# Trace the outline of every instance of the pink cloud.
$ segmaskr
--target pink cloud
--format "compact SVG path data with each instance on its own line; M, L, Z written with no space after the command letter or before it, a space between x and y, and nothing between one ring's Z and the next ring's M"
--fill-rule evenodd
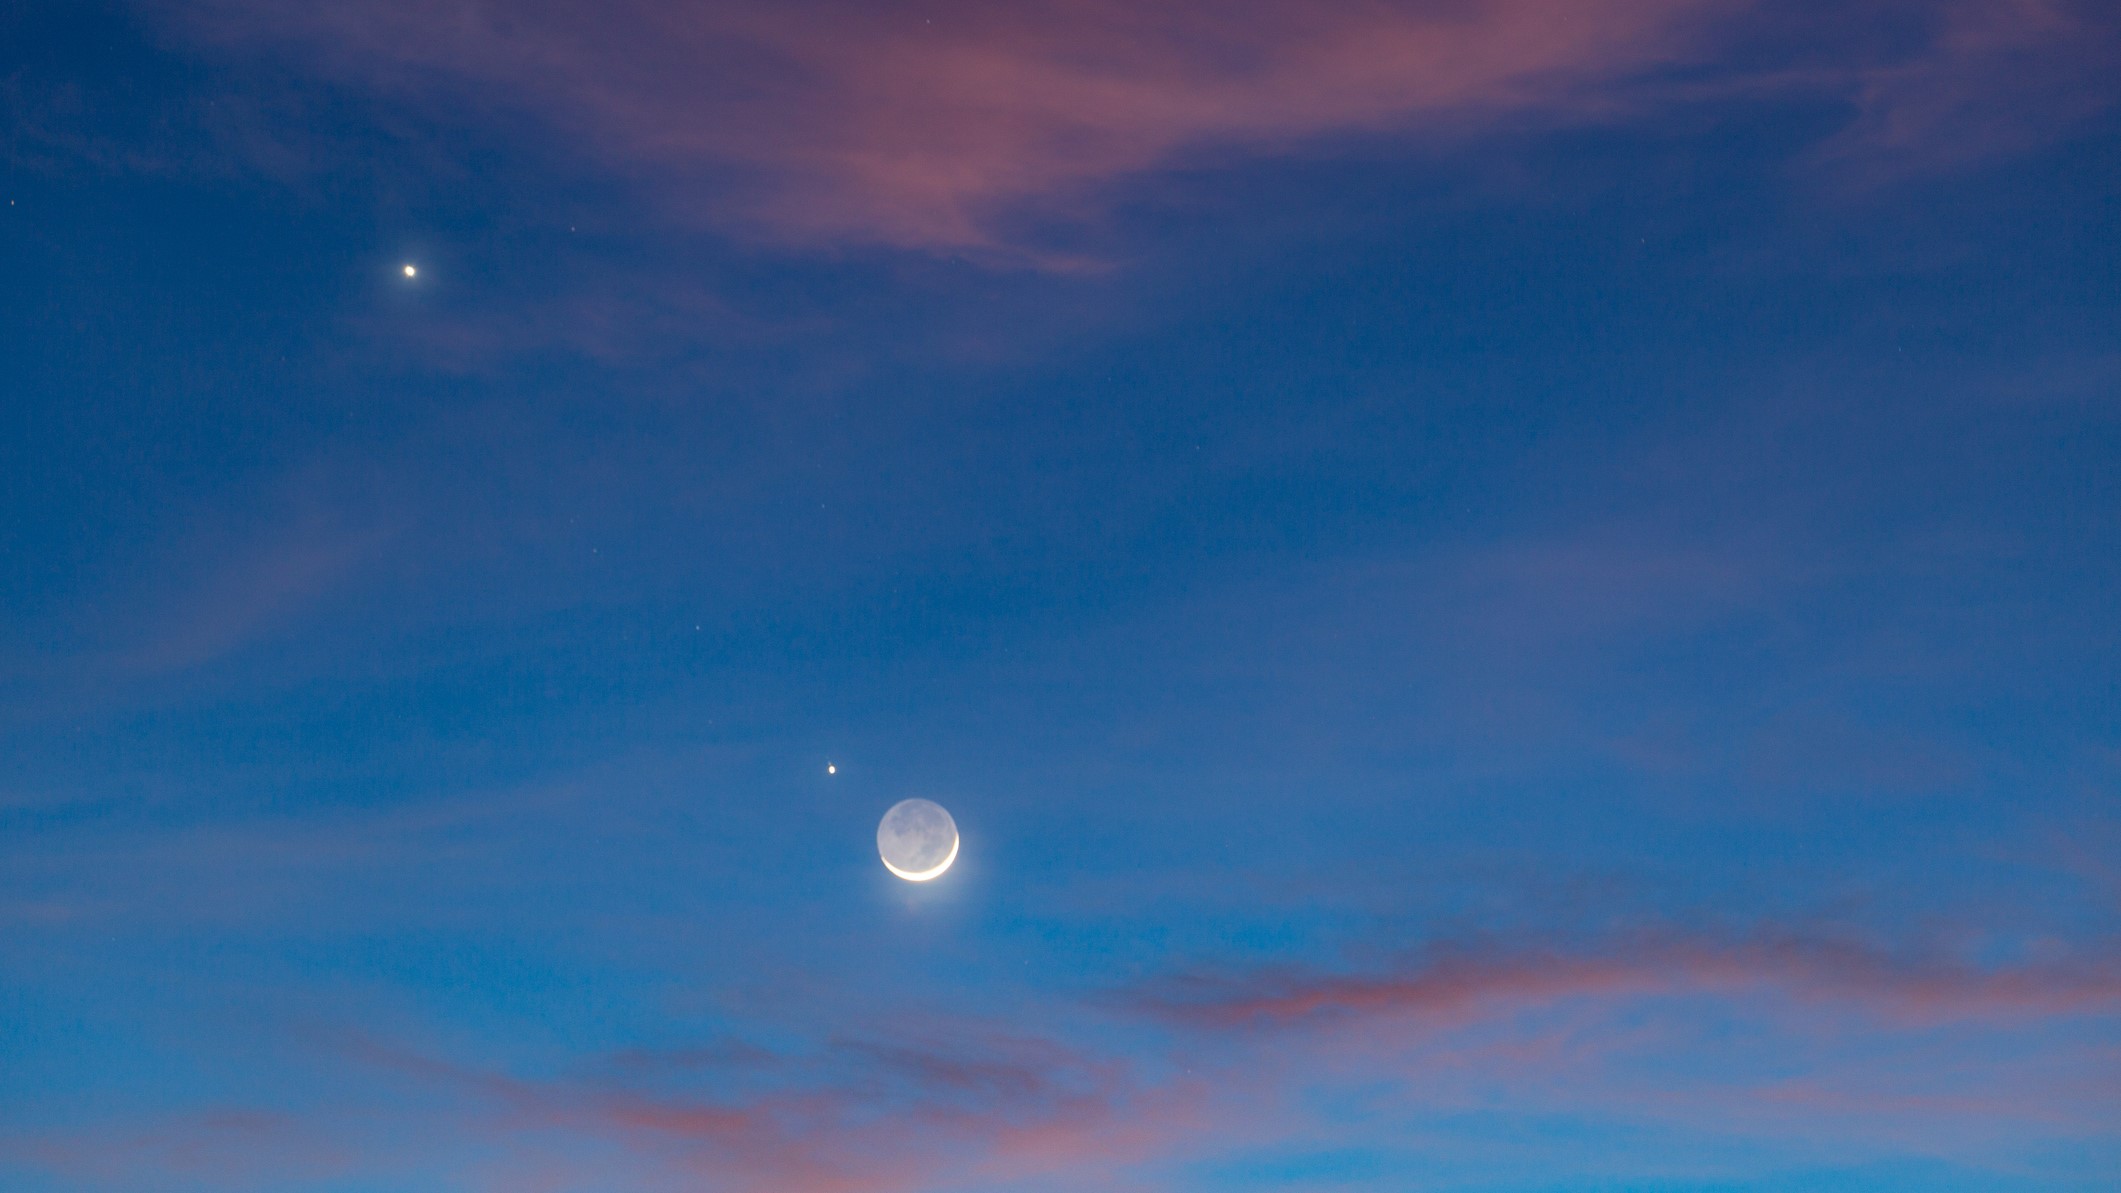
M313 1123L291 1113L247 1108L219 1107L173 1117L136 1128L117 1128L70 1136L55 1133L14 1145L0 1136L0 1158L12 1153L81 1182L99 1186L133 1185L144 1174L151 1174L160 1188L206 1182L265 1188L275 1183L323 1181L362 1170L358 1156Z
M970 1019L874 1024L872 1033L785 1052L728 1043L661 1053L636 1049L531 1073L361 1038L336 1044L361 1090L382 1078L385 1101L323 1119L215 1112L144 1128L114 1126L37 1148L38 1162L89 1183L123 1184L165 1162L224 1188L265 1188L323 1170L359 1175L451 1164L477 1187L683 1189L705 1182L738 1193L904 1193L955 1188L1157 1188L1154 1168L1259 1148L1336 1139L1388 1144L1459 1108L1583 1114L1763 1138L1782 1145L1969 1154L2011 1143L2023 1128L2095 1136L2112 1087L2081 1054L2082 1036L2036 1034L2073 1017L2121 1015L2121 971L2105 953L2077 962L1988 967L1786 935L1739 941L1674 931L1575 951L1469 944L1363 976L1287 971L1161 985L1120 1006L1121 1020L1068 1038L1029 1036ZM1805 1014L1784 1023L1766 1067L1740 1054L1676 1072L1674 1058L1698 1060L1725 1016L1759 1010L1750 995L1776 991ZM1315 1115L1314 1092L1360 1088L1373 1109L1357 1126ZM1659 1002L1677 995L1703 1014ZM1156 1023L1178 1031L1142 1037Z
M1198 152L1283 147L1328 134L1459 124L1519 112L1571 120L1612 107L1599 85L1691 54L1702 17L1731 7L1725 0L1485 0L1455 5L1393 1L1312 5L1246 0L1211 5L1080 0L1074 3L865 5L834 3L679 5L655 3L438 5L410 0L371 0L337 5L221 0L172 19L221 42L289 46L338 78L417 100L468 98L473 108L532 113L614 168L652 170L706 185L678 187L673 204L781 239L979 251L1005 248L1004 222L1028 208L1066 208L1107 182Z
M1820 149L1820 157L1864 181L1875 182L1912 170L1932 172L2022 149L2109 105L2114 99L2112 63L2121 51L2121 26L2096 6L2064 0L1958 0L1935 6L1934 32L1919 53L1859 66L1850 73L1857 119Z
M1216 4L1082 0L979 5L965 0L886 5L804 0L789 3L487 2L223 0L177 6L157 0L175 26L224 46L279 49L342 82L411 102L429 117L537 122L609 169L646 179L674 212L783 242L876 244L1067 263L1023 250L1022 222L1093 214L1103 187L1144 171L1232 152L1277 152L1322 138L1372 132L1457 133L1508 122L1571 123L1708 98L1802 92L1846 96L1856 117L1822 152L1829 159L1883 169L1966 161L2035 141L2112 97L2084 68L2114 43L2110 24L2063 0L1960 3L1899 13L1924 29L1911 49L1887 49L1833 21L1804 32L1806 65L1739 68L1718 58L1781 15L1745 0L1382 0L1321 4L1236 0ZM1707 67L1707 78L1659 89L1633 86L1673 64Z
M174 612L156 638L126 661L134 669L148 673L179 671L213 662L288 624L306 607L374 557L390 539L389 531L367 528L351 531L305 524L285 529L278 537L206 574L189 601Z
M1363 974L1270 971L1235 979L1193 978L1178 981L1144 1005L1175 1021L1219 1029L1286 1024L1332 1017L1401 1017L1450 1023L1493 1017L1501 1010L1580 999L1616 999L1663 995L1777 993L1798 1001L1865 1011L1906 1027L1969 1020L2025 1021L2082 1014L2121 1015L2121 956L2109 952L2077 961L1990 968L1947 957L1906 958L1864 945L1783 935L1735 941L1674 933L1651 933L1585 950L1461 946L1439 949L1398 968Z
M699 1074L697 1056L685 1049L670 1066L634 1050L567 1075L529 1079L359 1038L342 1047L348 1058L491 1108L474 1132L489 1138L590 1138L619 1144L641 1188L689 1174L710 1175L724 1188L816 1193L912 1191L976 1179L1026 1180L1057 1172L1102 1173L1166 1146L1191 1116L1199 1092L1188 1083L1152 1089L1126 1063L1049 1040L1004 1034L964 1021L934 1036L915 1034L890 1041L840 1040L813 1056L761 1054L745 1049L737 1066L748 1088L719 1096L663 1086L652 1075Z

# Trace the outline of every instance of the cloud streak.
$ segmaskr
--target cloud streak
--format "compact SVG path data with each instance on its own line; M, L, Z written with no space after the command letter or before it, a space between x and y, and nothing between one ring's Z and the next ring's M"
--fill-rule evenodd
M1443 946L1398 967L1370 973L1267 971L1238 978L1180 977L1142 1005L1180 1024L1218 1028L1285 1025L1331 1018L1407 1017L1452 1023L1495 1014L1497 1009L1583 998L1609 999L1672 995L1778 992L1801 1002L1869 1011L1901 1027L1965 1020L2031 1020L2057 1016L2121 1013L2121 957L2110 952L2076 961L1987 968L1949 957L1906 958L1855 943L1782 934L1731 943L1678 932L1641 934L1596 950L1468 945Z
M973 1180L1033 1180L1057 1172L1107 1172L1157 1148L1190 1113L1199 1091L1186 1085L1151 1088L1126 1063L1047 1039L1004 1033L977 1022L897 1029L889 1038L834 1038L815 1051L773 1053L747 1049L741 1063L731 1064L726 1053L702 1066L690 1052L661 1058L635 1051L546 1079L526 1079L362 1038L344 1048L350 1059L488 1107L481 1132L504 1137L570 1135L614 1142L632 1159L645 1188L667 1179L706 1178L717 1188L833 1193L951 1187ZM749 1087L735 1094L685 1086L734 1080Z
M1379 2L1311 6L1253 0L1213 5L1084 3L855 5L496 4L443 6L387 0L323 7L258 0L225 0L189 14L191 28L224 42L292 46L336 77L422 101L464 96L488 110L530 111L612 166L681 178L676 205L782 240L996 253L1009 248L1011 222L1038 211L1065 214L1102 185L1205 150L1289 146L1314 137L1532 112L1571 120L1610 107L1594 86L1689 55L1702 17L1726 6L1701 0L1482 0L1469 4Z
M1377 132L1460 133L1506 121L1553 125L1648 111L1665 102L1791 88L1846 98L1854 120L1823 151L1837 161L1963 160L2010 148L2104 102L2110 87L2029 88L2039 63L2083 60L2083 46L2108 43L2105 24L2056 0L1904 11L1883 4L1864 10L1922 28L1912 51L1851 34L1797 66L1734 66L1732 46L1762 32L1763 17L1742 0L1384 0L1307 6L1279 0L1134 4L1103 0L992 5L949 0L879 6L812 0L789 4L430 2L374 0L324 6L269 0L217 0L167 12L167 20L213 43L290 52L332 78L465 120L473 112L508 125L530 116L609 169L649 180L674 212L783 243L879 245L1067 265L1064 254L1032 252L1039 230L1095 214L1112 182L1224 153L1280 152L1322 138ZM1636 86L1675 66L1722 82L1658 88Z
M1403 1132L1470 1106L1611 1117L1682 1131L1713 1122L1715 1131L1857 1147L1979 1150L1981 1132L1955 1133L1950 1124L2028 1123L2070 1137L2096 1136L2107 1087L2081 1065L2083 1033L2069 1026L2121 1016L2121 966L2110 952L2000 966L1898 952L1790 931L1730 939L1675 929L1565 948L1475 940L1435 948L1404 964L1361 973L1290 969L1157 979L1106 1004L1103 1024L1067 1014L1044 1036L965 1017L889 1019L812 1042L628 1050L551 1067L462 1060L364 1035L335 1037L330 1049L355 1075L348 1088L382 1088L394 1107L423 1106L422 1149L486 1156L473 1166L501 1184L535 1171L553 1189L591 1178L609 1188L864 1193L983 1187L1167 1187L1157 1175L1214 1157L1349 1137L1316 1107L1321 1090L1365 1090L1394 1108L1365 1117L1368 1142L1391 1147ZM220 1109L169 1125L109 1129L238 1188L344 1166L372 1149L309 1120ZM1772 1063L1735 1059L1681 1078L1668 1068L1680 1058L1734 1047L1720 1027L1732 1017L1774 1027ZM51 1169L122 1185L97 1131L66 1144L42 1142L33 1154Z
M1871 184L1908 172L1934 172L2020 150L2106 107L2113 99L2110 64L2121 47L2121 29L2090 6L2058 0L2006 0L2000 3L1953 3L1938 6L1933 35L1921 53L1864 66L1852 74L1855 120L1820 148L1818 158L1857 179Z

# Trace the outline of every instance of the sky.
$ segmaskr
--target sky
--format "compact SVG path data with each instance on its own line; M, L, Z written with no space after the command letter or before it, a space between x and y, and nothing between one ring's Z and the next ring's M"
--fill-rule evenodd
M2121 13L2094 0L931 0L24 0L0 11L0 1187L23 1193L1077 1193L2093 1191L2121 1189L2121 109ZM878 819L913 796L943 803L963 834L949 873L911 885L880 865Z

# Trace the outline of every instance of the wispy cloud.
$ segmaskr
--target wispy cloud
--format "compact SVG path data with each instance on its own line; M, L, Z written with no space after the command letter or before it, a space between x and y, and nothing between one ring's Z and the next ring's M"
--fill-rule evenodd
M0 1135L0 1157L12 1153L77 1182L93 1187L137 1187L144 1179L160 1190L218 1185L251 1188L319 1183L361 1171L360 1159L319 1125L287 1111L232 1107L200 1110L136 1126L119 1126L82 1135L51 1134L31 1140L12 1140Z
M128 669L149 674L182 670L214 661L287 624L385 546L393 535L384 527L347 528L313 521L278 528L270 538L221 560L203 572L188 595L166 615L148 641L124 660Z
M1070 203L1101 183L1162 164L1187 151L1233 145L1286 145L1318 135L1528 110L1570 116L1604 105L1583 95L1586 86L1685 55L1704 0L1493 0L1449 6L1404 3L1304 6L1269 0L1213 5L1087 3L1002 5L657 5L443 7L387 0L325 7L233 0L189 10L185 23L215 38L294 45L337 77L423 99L466 95L488 110L531 110L615 166L675 173L691 183L673 203L793 241L860 241L921 248L996 251L1008 246L1003 224L1030 204Z
M2060 0L2004 0L2000 3L1958 1L1933 8L1930 34L1917 51L1858 65L1848 73L1856 117L1842 132L1820 147L1819 159L1864 182L1874 183L1908 173L1948 169L2026 148L2114 102L2111 65L2121 48L2121 26L2096 6Z
M1432 950L1397 968L1368 973L1262 972L1239 979L1176 978L1166 994L1146 1004L1177 1021L1222 1027L1285 1024L1325 1017L1403 1017L1450 1022L1495 1014L1499 1007L1551 1003L1573 998L1627 998L1653 995L1779 993L1801 1002L1851 1007L1906 1026L1964 1019L2032 1019L2080 1013L2121 1013L2121 951L2109 950L2066 964L1985 967L1947 956L1901 956L1859 943L1780 933L1731 940L1660 930L1633 934L1592 948L1455 945Z
M980 1180L1030 1180L1054 1173L1115 1175L1120 1166L1155 1151L1199 1096L1190 1086L1151 1088L1128 1063L1051 1040L1007 1032L976 1022L901 1027L889 1037L841 1037L802 1053L749 1050L744 1062L665 1065L639 1050L543 1078L524 1078L360 1038L344 1046L349 1059L461 1097L480 1131L505 1136L561 1133L619 1144L642 1188L690 1174L730 1189L771 1189L823 1193L953 1187ZM734 1092L685 1087L733 1080L747 1088Z
M1562 945L1496 939L1439 945L1400 965L1361 970L1318 968L1168 976L1121 994L1089 1018L1076 1006L1039 1035L982 1018L851 1016L849 1030L822 1038L641 1048L553 1063L473 1059L360 1034L328 1037L352 1090L386 1091L382 1102L330 1119L411 1137L386 1122L420 1106L419 1149L459 1157L487 1184L537 1174L552 1187L690 1188L841 1193L983 1188L1172 1188L1166 1175L1213 1157L1328 1141L1397 1147L1414 1133L1447 1150L1450 1115L1472 1106L1603 1117L1674 1129L1892 1151L1980 1152L1996 1123L2022 1122L2070 1138L2097 1136L2103 1087L2083 1063L2081 1026L2121 1016L2121 964L2112 954L1990 965L1783 930L1738 934L1672 929ZM234 1189L299 1178L324 1158L363 1154L365 1145L315 1120L215 1114L147 1128L114 1126L38 1146L39 1163L86 1178L117 1180L108 1138L185 1140L134 1153L142 1166L168 1151ZM1359 1130L1321 1107L1345 1097L1391 1104ZM1749 1059L1747 1039L1771 1049ZM1699 1066L1705 1051L1731 1062Z
M388 0L321 6L266 0L221 0L168 13L182 29L228 46L280 48L337 80L464 119L539 120L607 169L644 181L671 212L787 243L877 244L1067 266L1067 254L1034 249L1035 229L1096 212L1109 183L1204 156L1281 151L1321 138L1372 132L1460 133L1506 121L1550 125L1651 114L1667 103L1743 93L1846 97L1854 119L1821 153L1872 171L1965 161L2035 142L2111 95L2081 68L2112 42L2111 24L2060 0L1863 11L1916 32L1900 39L1859 36L1837 24L1806 37L1800 65L1742 48L1763 26L1754 6L1730 0L1479 0L1467 4L1109 3L851 5L822 0L793 4L438 5ZM1637 87L1661 70L1684 66L1697 77L1681 86Z

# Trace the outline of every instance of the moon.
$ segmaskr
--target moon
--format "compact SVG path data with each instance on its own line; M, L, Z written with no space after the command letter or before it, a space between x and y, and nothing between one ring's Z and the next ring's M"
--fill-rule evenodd
M877 830L877 843L883 863L892 874L909 882L926 882L937 878L950 868L958 853L960 840L956 825L947 810L930 800L914 798L902 801L891 808L882 819Z

